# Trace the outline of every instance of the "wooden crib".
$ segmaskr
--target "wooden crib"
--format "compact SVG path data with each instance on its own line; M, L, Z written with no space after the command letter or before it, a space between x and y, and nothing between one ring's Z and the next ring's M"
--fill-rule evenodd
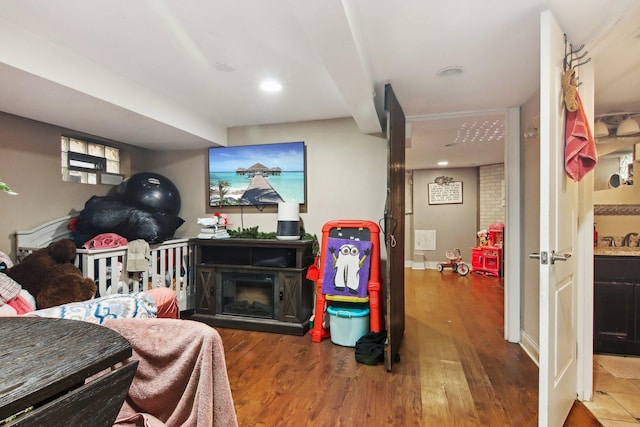
M194 309L195 303L195 289L189 284L189 257L191 250L188 238L180 238L166 241L157 245L150 245L150 259L148 271L137 273L130 273L126 271L128 246L103 249L77 249L78 254L75 263L81 270L84 276L92 278L98 286L98 295L105 295L115 293L128 293L141 291L155 287L171 287L176 291L181 311ZM54 241L73 237L68 227L69 222L76 216L67 216L46 223L29 230L16 232L16 254L18 262L33 251L47 246Z

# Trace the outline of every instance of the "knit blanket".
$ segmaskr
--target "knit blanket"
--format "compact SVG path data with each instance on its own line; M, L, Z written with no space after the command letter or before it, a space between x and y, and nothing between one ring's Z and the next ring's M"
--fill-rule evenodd
M33 311L35 308L35 300L28 291L24 290L18 283L14 281L11 277L0 271L0 317L19 315Z
M17 297L21 290L21 286L16 282L9 276L2 272L0 272L0 305L2 305Z
M116 426L143 426L147 427L166 426L200 426L233 427L238 425L227 374L224 352L221 338L216 330L204 324L195 321L171 319L107 319L103 325L123 335L131 344L133 351L131 359L140 361L124 404L116 420Z
M113 248L123 246L127 246L128 242L127 239L115 233L103 233L94 237L88 241L83 244L84 249L100 249Z

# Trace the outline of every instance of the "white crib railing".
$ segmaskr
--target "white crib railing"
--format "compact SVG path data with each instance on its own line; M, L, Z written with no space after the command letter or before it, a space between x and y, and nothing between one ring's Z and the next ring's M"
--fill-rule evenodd
M77 249L77 257L75 263L81 270L84 276L91 278L97 283L99 296L114 293L129 293L142 291L155 287L169 287L175 290L178 298L181 311L193 309L195 298L195 291L189 283L189 257L191 250L188 238L181 238L167 241L157 245L150 245L150 253L149 268L145 271L138 273L131 273L126 271L128 247L124 246L102 249ZM73 217L69 216L52 221L30 230L16 232L16 251L18 262L33 251L46 246L55 241L65 238L71 238L71 232L66 230L66 226Z
M175 290L182 310L190 309L188 302L191 296L190 287L188 283L188 258L190 250L188 240L186 238L166 241L158 245L151 245L149 267L146 271L131 273L126 271L128 250L127 246L105 249L78 249L78 265L84 276L93 278L98 286L99 295L104 295L116 293L128 293L142 291L156 287L169 287Z

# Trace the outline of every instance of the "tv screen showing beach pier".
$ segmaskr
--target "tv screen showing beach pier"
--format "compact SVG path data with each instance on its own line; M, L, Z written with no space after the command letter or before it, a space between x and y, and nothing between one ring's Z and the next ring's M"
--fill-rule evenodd
M209 148L208 156L209 178L209 207L229 206L256 205L274 205L284 201L289 202L294 201L300 204L305 204L305 151L304 142L281 143L226 147L217 147Z

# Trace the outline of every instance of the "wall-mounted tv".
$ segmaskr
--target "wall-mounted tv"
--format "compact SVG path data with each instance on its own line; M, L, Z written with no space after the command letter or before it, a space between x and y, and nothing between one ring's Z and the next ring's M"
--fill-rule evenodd
M228 147L213 147L208 150L209 207L214 208L226 206L256 206L275 205L283 201L289 202L293 200L300 204L306 204L305 165L305 149L304 142L292 142Z

